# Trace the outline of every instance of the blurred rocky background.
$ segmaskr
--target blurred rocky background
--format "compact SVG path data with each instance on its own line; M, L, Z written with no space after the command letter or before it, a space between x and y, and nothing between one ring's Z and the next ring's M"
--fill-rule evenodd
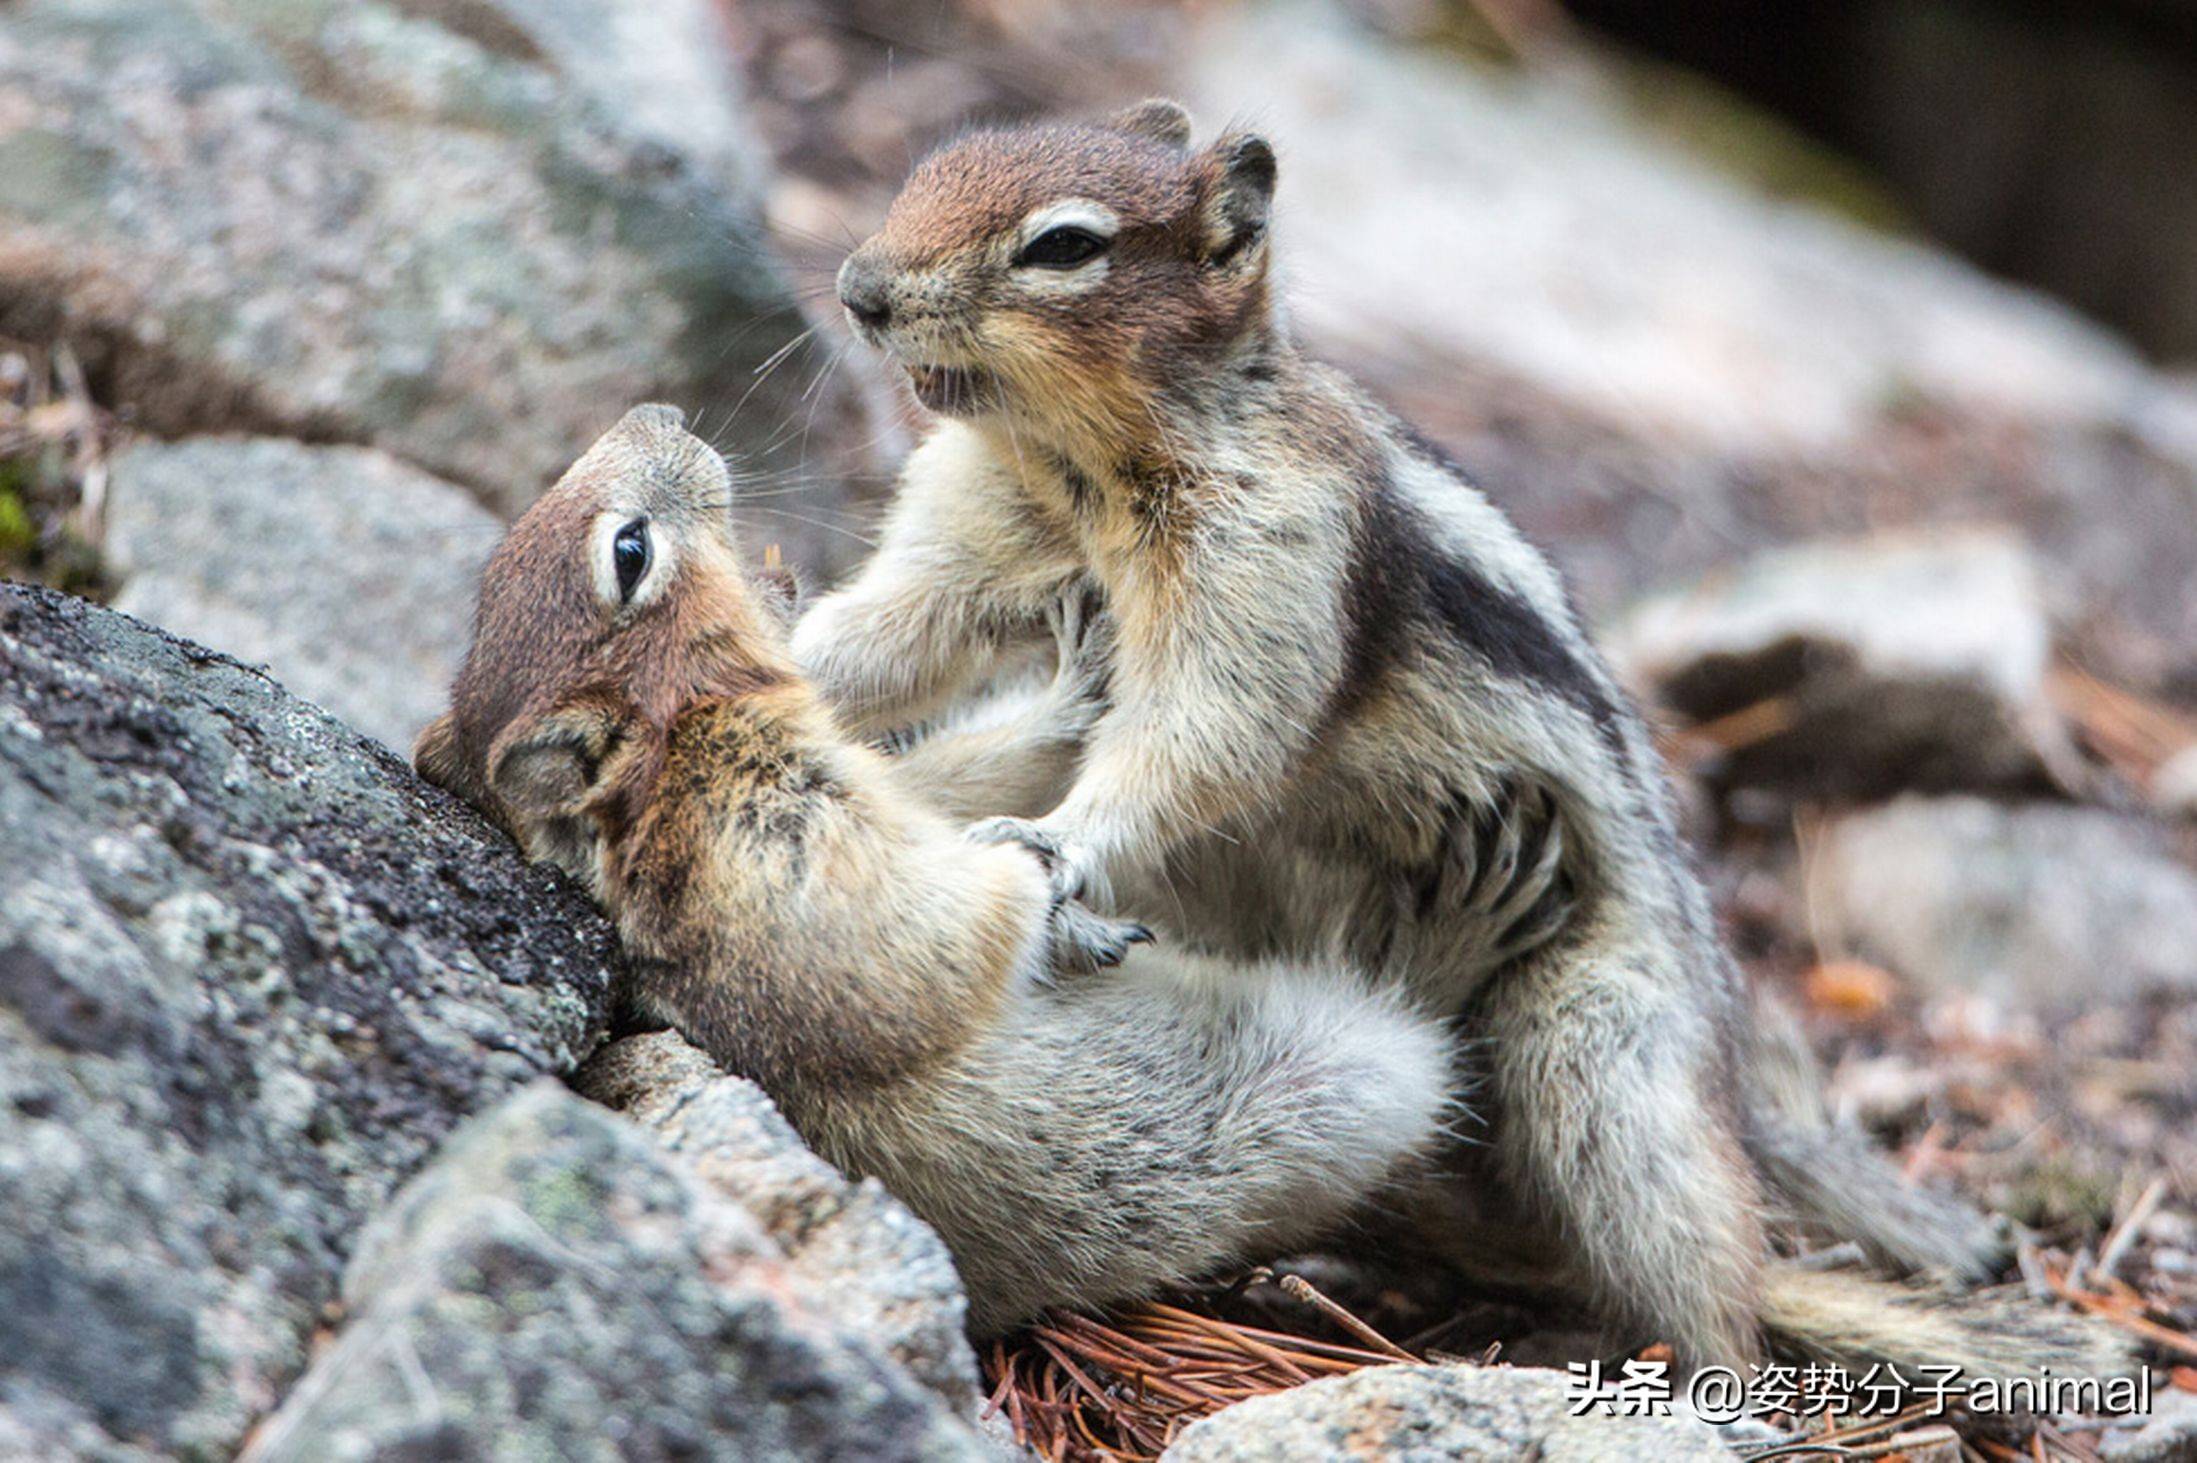
M1159 91L1269 134L1281 154L1278 236L1301 334L1441 443L1564 565L1621 670L1657 709L1726 923L1752 971L1798 1008L1828 1065L1832 1097L1928 1181L1955 1184L2035 1228L2021 1282L2141 1333L2162 1378L2161 1420L2143 1434L2062 1419L2023 1443L2059 1457L2197 1457L2197 326L2197 10L2179 0L1714 0L1179 0L13 0L0 6L0 571L94 599L251 664L373 740L401 750L436 707L463 646L472 578L501 524L634 401L672 400L742 468L746 537L824 583L858 560L894 464L921 422L831 310L830 275L926 146L973 122L1102 110ZM576 1099L560 1084L602 1034L611 957L600 928L377 750L229 661L63 598L10 589L0 612L0 1210L71 1218L0 1237L0 1379L0 1455L361 1457L594 1447L637 1454L948 1456L992 1450L937 1244L885 1197L816 1166L757 1096L654 1048L598 1058ZM1460 1456L1506 1456L1548 1407L1532 1378L1511 1395L1417 1377L1324 1389L1203 1427L1186 1456L1267 1456L1288 1429L1400 1418ZM1539 1317L1493 1309L1457 1319L1407 1285L1353 1295L1440 1351L1533 1356Z

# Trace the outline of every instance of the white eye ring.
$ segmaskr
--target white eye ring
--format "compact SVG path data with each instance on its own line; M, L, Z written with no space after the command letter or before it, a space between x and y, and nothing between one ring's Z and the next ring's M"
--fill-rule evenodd
M646 606L659 597L668 581L673 557L671 543L658 524L644 513L614 509L598 515L590 532L590 552L595 590L601 603L612 610L630 610ZM638 569L635 565L634 545L639 544Z
M1017 273L1026 277L1051 275L1056 278L1072 274L1083 274L1091 278L1104 271L1108 250L1121 229L1117 216L1102 204L1081 198L1064 200L1046 206L1025 217L1017 231L1012 258ZM1035 242L1055 232L1088 236L1098 244L1085 257L1058 262L1029 260L1025 257Z

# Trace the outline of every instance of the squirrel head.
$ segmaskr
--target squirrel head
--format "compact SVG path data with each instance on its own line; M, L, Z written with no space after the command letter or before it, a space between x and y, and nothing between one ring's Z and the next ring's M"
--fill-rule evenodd
M855 249L838 275L838 295L858 333L906 367L920 401L934 412L972 418L1000 412L1032 422L1086 421L1096 426L1144 416L1152 399L1177 381L1209 377L1215 363L1270 335L1267 226L1277 167L1270 145L1252 133L1229 132L1201 151L1190 149L1190 117L1174 102L1154 100L1097 123L980 131L933 152L913 171L879 232Z
M734 483L720 454L685 431L677 409L652 404L632 409L508 530L483 572L471 647L453 687L450 709L420 734L413 756L421 775L490 813L535 858L556 863L594 887L600 843L651 787L673 719L696 700L742 694L794 675L785 644L793 586L782 570L750 575L739 564L730 519Z

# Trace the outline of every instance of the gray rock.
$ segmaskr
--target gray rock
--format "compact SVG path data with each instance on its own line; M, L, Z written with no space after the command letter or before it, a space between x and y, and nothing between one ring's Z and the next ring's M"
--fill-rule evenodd
M2197 1396L2179 1390L2161 1389L2154 1393L2154 1408L2148 1416L2134 1419L2137 1425L2130 1430L2109 1430L2102 1435L2097 1449L2099 1457L2111 1463L2197 1463Z
M429 10L476 35L499 20L599 107L604 118L639 140L688 157L733 198L758 200L767 186L768 160L750 132L722 14L713 0L411 0L412 11Z
M1291 1463L1300 1459L1378 1459L1385 1463L1450 1463L1456 1459L1493 1463L1531 1457L1549 1463L1619 1463L1647 1457L1674 1463L1729 1463L1733 1456L1707 1425L1691 1417L1570 1416L1571 1385L1564 1373L1530 1368L1402 1365L1367 1369L1236 1404L1186 1429L1164 1456L1171 1463Z
M122 584L115 607L209 646L265 666L287 687L404 754L418 731L441 710L463 654L479 568L496 542L502 525L460 489L372 449L310 446L280 439L199 438L171 445L151 441L130 448L115 461L109 491L106 548Z
M1560 45L1562 65L1503 67L1462 60L1454 47L1387 40L1346 6L1307 3L1205 7L1193 32L1167 48L1176 65L1163 88L1188 99L1206 125L1251 115L1279 150L1277 257L1296 282L1292 318L1318 351L1346 366L1457 457L1560 562L1590 613L1607 614L1672 574L1704 571L1760 546L1902 526L2001 522L2018 527L2085 612L2067 623L2090 664L2135 684L2197 683L2197 600L2185 582L2197 550L2197 393L2061 302L2008 286L1940 250L1840 218L1728 165L1775 128L1742 108L1691 144L1676 115L1715 116L1730 105L1688 86L1666 112L1670 81ZM1380 16L1433 15L1440 7L1389 7Z
M759 1086L724 1072L704 1053L668 1030L622 1039L592 1057L574 1080L581 1091L642 1124L716 1193L743 1206L773 1239L804 1293L857 1334L866 1335L958 1411L972 1411L979 1395L975 1359L964 1333L967 1306L949 1252L940 1238L872 1178L855 1183L808 1149Z
M676 401L754 472L819 479L801 514L825 521L847 506L845 470L866 466L859 396L832 383L805 395L825 351L794 348L807 323L766 250L754 201L727 190L738 117L694 120L728 94L665 89L709 63L690 50L647 71L633 58L680 29L648 0L598 0L592 32L568 3L530 25L474 23L529 7L385 0L29 0L0 12L0 331L40 342L66 333L118 409L161 436L239 430L375 445L473 489L504 512L517 510L635 401ZM857 541L772 518L795 563L843 564ZM558 61L593 57L575 81ZM680 131L695 131L698 153L671 144ZM783 349L787 368L756 376Z
M1975 994L2029 1009L2052 1011L2135 995L2150 989L2197 987L2197 873L2173 856L2161 829L2140 819L2089 808L2045 804L2007 806L1973 798L1907 799L1837 819L1824 828L1808 863L1808 891L1820 939L1878 960L1931 995Z
M1814 544L1767 552L1685 589L1650 598L1622 619L1606 640L1613 658L1633 683L1692 722L1706 722L1756 708L1776 715L1738 738L1704 771L1726 785L1765 786L1800 795L1872 795L1894 791L2038 787L2077 763L2044 689L2051 635L2037 569L2018 539L2005 531L1980 531Z
M502 836L377 747L249 669L112 612L42 590L0 584L0 1035L0 1309L0 1441L32 1454L227 1454L305 1364L358 1226L463 1118L544 1073L566 1070L599 1039L614 948L610 931L560 879L523 865Z
M716 1197L628 1122L546 1082L471 1123L368 1229L344 1283L351 1319L246 1454L256 1461L445 1456L508 1460L666 1458L899 1460L988 1457L975 1429L900 1369L860 1328L836 1316L745 1209Z

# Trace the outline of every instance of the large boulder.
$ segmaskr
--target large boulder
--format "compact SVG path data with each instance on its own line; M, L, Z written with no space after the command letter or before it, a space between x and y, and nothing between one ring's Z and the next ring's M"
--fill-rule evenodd
M196 438L177 443L145 442L129 448L113 463L106 548L120 586L115 607L194 640L268 667L285 686L401 752L442 707L466 647L467 621L479 570L502 530L499 521L464 491L372 448L309 445L276 438Z
M753 1214L717 1194L625 1120L546 1082L479 1118L370 1225L344 1283L350 1321L247 1452L254 1461L389 1458L735 1458L880 1462L992 1456L970 1421L904 1372L861 1322L835 1313L836 1295L790 1264Z
M1807 898L1818 936L1897 970L1927 997L1978 995L2020 1010L2062 1012L2157 991L2197 991L2197 871L2178 858L2163 828L2141 818L2097 809L2047 804L2006 805L1975 798L1909 798L1835 819L1821 830L1807 861Z
M524 865L506 839L378 747L249 668L110 612L42 590L0 584L0 1028L0 1308L0 1449L16 1456L226 1454L279 1398L327 1316L357 1228L463 1119L540 1076L571 1068L599 1039L615 953L611 931L563 880Z
M941 1239L873 1178L854 1182L807 1148L759 1086L726 1072L674 1031L629 1036L603 1048L575 1075L577 1089L639 1123L719 1197L743 1206L771 1237L801 1293L873 1342L956 1410L973 1412L979 1392L975 1357L965 1337L966 1301L949 1252Z
M1703 1421L1681 1416L1575 1414L1574 1387L1565 1373L1535 1368L1400 1365L1370 1368L1235 1404L1187 1428L1164 1455L1170 1463L1286 1463L1305 1458L1378 1460L1387 1463L1498 1463L1527 1457L1550 1463L1613 1463L1649 1457L1674 1463L1730 1463L1733 1454Z
M160 436L241 430L374 445L469 487L503 512L516 511L636 400L678 401L753 473L810 485L799 517L768 520L795 562L825 569L845 562L858 541L825 528L849 502L848 473L868 465L862 400L844 371L818 382L826 356L771 258L745 178L730 85L706 86L717 53L696 5L614 0L546 6L413 0L29 0L0 9L0 334L73 343L108 404Z

